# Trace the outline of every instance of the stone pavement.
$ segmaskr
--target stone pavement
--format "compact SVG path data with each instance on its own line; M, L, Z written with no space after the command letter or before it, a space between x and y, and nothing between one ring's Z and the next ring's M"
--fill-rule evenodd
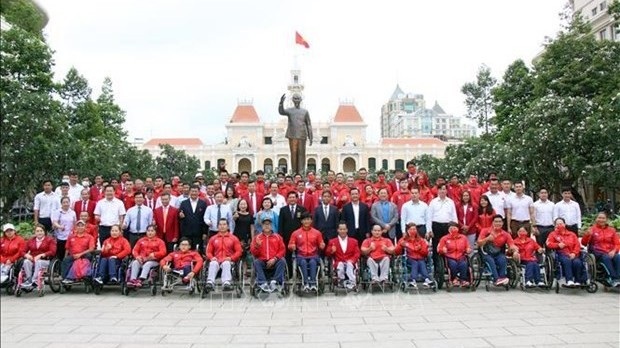
M153 297L144 292L126 297L107 288L102 295L85 294L78 290L63 295L47 293L42 299L27 293L21 298L9 297L3 292L0 298L1 316L1 348L50 348L81 348L172 347L176 348L229 347L294 348L435 347L619 347L620 296L616 293L587 294L583 291L556 293L526 293L519 290L486 292L482 288L475 292L404 294L353 294L346 296L325 295L319 298L300 298L295 295L278 301L261 301L247 297L240 299L217 296L203 300L176 292L166 297Z

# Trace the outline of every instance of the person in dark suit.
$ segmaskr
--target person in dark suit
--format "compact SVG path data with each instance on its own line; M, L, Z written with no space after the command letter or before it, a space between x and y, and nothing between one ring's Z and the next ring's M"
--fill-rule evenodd
M356 239L361 244L365 239L369 237L371 228L370 219L370 208L364 203L360 201L360 191L356 188L352 188L350 194L351 198L351 202L345 205L342 212L342 220L346 221L349 236Z
M287 205L282 207L280 210L278 220L278 232L283 238L285 245L288 245L290 238L294 231L295 231L301 227L301 219L302 213L307 212L306 209L298 204L298 192L292 191L287 194ZM286 259L287 257L287 264L290 270L292 266L291 252L287 252Z
M207 208L207 203L199 198L199 187L195 185L190 188L190 197L182 202L179 208L180 230L180 237L185 237L190 239L192 248L197 244L204 248L204 241L206 240L207 232L206 224L204 222L204 215Z
M339 218L339 214L336 206L332 205L332 193L328 190L324 190L322 193L322 203L314 209L313 220L314 227L322 233L324 240L328 241L336 237L337 233Z
M235 190L235 186L233 182L232 182L226 169L222 169L219 173L219 178L220 182L219 183L220 187L217 187L216 190L220 190L221 192L225 194L229 188L233 188L233 192Z
M83 210L87 211L89 214L89 219L88 223L94 224L96 223L95 218L94 212L96 204L96 201L90 199L90 193L89 189L83 189L81 192L81 200L75 202L73 208L78 219L80 215Z

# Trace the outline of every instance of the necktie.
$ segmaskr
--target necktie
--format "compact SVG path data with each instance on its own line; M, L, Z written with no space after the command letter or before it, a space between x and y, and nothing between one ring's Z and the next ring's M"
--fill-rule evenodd
M137 218L136 227L136 232L140 232L141 226L141 206L138 206Z
M294 218L294 215L295 211L294 206L292 206L290 207L291 213L291 217Z
M301 200L302 206L305 204L304 201L304 195L302 192L301 196Z
M328 206L324 205L324 214L326 222L328 220L328 216L329 212Z
M83 201L82 212L85 211L87 211L87 201Z
M253 212L257 211L256 210L255 202L254 198L254 194L252 193L251 192L250 196L252 211Z
M167 217L168 207L164 207L163 210L163 232L165 235L166 231Z
M218 205L217 217L217 221L218 225L221 218L221 206L219 203Z

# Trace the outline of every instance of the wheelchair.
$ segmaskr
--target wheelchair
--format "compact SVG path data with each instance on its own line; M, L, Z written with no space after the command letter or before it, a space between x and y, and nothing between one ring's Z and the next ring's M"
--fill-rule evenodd
M600 261L600 259L595 257L596 263L596 281L602 284L605 292L609 291L613 289L618 289L618 287L614 287L613 283L613 279L611 277L611 273L604 263Z
M60 286L60 293L63 294L72 290L76 286L82 285L84 289L85 293L89 293L94 290L94 283L93 279L97 269L100 251L96 250L91 252L87 258L91 261L90 270L90 275L85 276L80 279L74 280L69 283L65 283L64 281L61 281ZM65 257L71 257L70 255Z
M112 282L108 279L105 279L103 285L93 280L92 285L94 294L99 295L101 292L104 286L120 286L122 292L122 288L127 288L126 279L125 274L126 276L126 271L129 265L129 261L130 257L128 256L123 258L120 263L117 267L116 274L117 282ZM101 255L97 255L97 265L100 263ZM95 276L97 268L95 268Z
M338 277L338 271L336 267L334 267L334 261L331 257L326 259L325 264L326 264L327 270L328 279L327 279L329 291L335 293L333 294L337 296L341 294L347 295L350 292L359 292L360 275L359 274L359 262L357 262L352 266L354 266L355 284L354 286L348 286L350 281L345 274L345 280L341 281Z
M417 286L413 287L408 285L411 273L411 269L408 265L406 251L401 255L397 257L394 265L395 277L397 279L399 287L401 291L411 293L420 290L430 290L436 293L438 285L435 279L435 272L433 260L432 244L429 244L428 249L428 255L425 261L426 263L426 269L431 281L431 285L421 287ZM420 275L415 280L417 284L423 283L424 279L423 280Z
M525 272L526 266L517 262L518 270L517 276L515 279L516 283L517 283L515 287L519 286L521 290L525 291L533 289L540 289L549 290L553 282L553 273L552 262L550 258L545 252L537 255L537 262L540 268L540 279L545 285L541 287L540 286L526 287Z
M453 288L467 289L470 291L476 291L478 284L476 284L476 275L480 268L476 255L475 254L466 257L469 279L469 286L464 286L460 283L457 285L452 282L456 277L450 270L448 258L446 256L442 256L442 260L437 265L435 271L437 287L441 289L440 283L445 284L447 292L452 292Z
M583 279L580 280L580 285L568 286L565 282L565 277L563 272L562 265L557 259L557 251L552 251L550 252L554 277L554 282L555 292L559 293L561 288L572 289L578 289L585 290L589 293L596 293L598 290L598 286L595 280L596 278L596 261L593 254L589 254L585 248L581 248L579 258L581 259L583 267Z
M493 278L492 279L491 265L485 261L483 255L488 255L486 248L484 246L476 250L472 256L473 265L472 266L475 275L474 280L475 287L477 288L484 279L485 282L485 290L490 291ZM516 288L518 284L519 265L512 257L506 256L506 277L509 281L505 284L497 287L502 287L507 291L511 288ZM504 248L500 251L505 254Z
M275 293L270 291L268 292L261 289L257 282L256 274L254 266L253 268L252 266L250 276L250 293L254 298L261 299L265 299ZM286 297L290 295L290 289L289 280L288 267L284 266L284 280L281 288L279 292L279 296ZM270 269L264 269L266 279L271 280L274 274L274 268Z
M306 284L306 280L302 276L301 268L297 263L297 257L295 251L292 255L292 274L290 280L290 288L299 296L303 296L307 294L313 294L317 296L322 295L325 290L325 275L326 271L325 267L325 263L322 258L318 255L319 261L317 265L317 271L315 280L317 288L317 291L310 291L306 292L304 288Z
M152 296L156 296L158 286L160 286L159 280L161 279L160 274L160 268L159 264L156 266L150 269L147 279L143 282L141 287L128 286L129 281L131 277L131 270L133 259L134 258L128 255L127 261L127 265L124 271L124 275L122 276L122 280L120 284L121 288L121 294L127 296L128 296L131 291L135 291L136 292L143 288L148 288Z
M13 264L9 270L8 277L4 283L0 284L0 288L5 288L7 294L11 296L15 294L18 288L17 283L17 278L18 270L21 270L21 266L23 262L23 258L18 260Z
M377 289L384 293L388 290L393 293L396 289L398 285L398 280L395 274L395 261L396 257L394 255L390 255L390 266L388 270L388 277L387 281L379 283L371 281L371 274L370 269L367 264L368 256L361 255L360 260L360 264L359 268L361 271L360 283L361 288L369 293L373 293Z
M198 291L201 293L201 298L205 298L210 294L217 291L219 286L222 295L226 293L234 294L237 298L241 298L243 293L244 275L243 265L244 259L242 256L237 262L232 262L231 267L231 272L232 278L230 291L225 290L220 278L217 276L221 274L221 268L215 278L214 288L210 289L207 283L209 265L211 261L207 259L205 262L199 276L200 281L196 283L199 285Z
M23 261L20 266L20 270L17 277L17 282L15 290L15 296L20 297L24 293L29 293L35 291L40 298L45 295L45 284L47 284L54 293L59 293L61 285L60 262L56 257L50 259L48 267L42 267L37 274L33 274L32 278L37 284L36 288L32 287L27 288L23 288L22 285L25 279L25 272L23 269ZM34 271L34 262L33 264L33 273Z

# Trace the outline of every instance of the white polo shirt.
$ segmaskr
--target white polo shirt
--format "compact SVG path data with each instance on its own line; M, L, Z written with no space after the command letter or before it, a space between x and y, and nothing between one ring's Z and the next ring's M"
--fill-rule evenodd
M553 213L555 205L551 200L542 201L540 199L533 203L535 214L535 224L539 226L553 226Z
M115 224L120 224L120 217L125 215L126 211L123 202L115 197L111 200L107 200L105 198L97 202L95 209L94 214L100 216L100 226L111 226Z
M505 214L506 202L507 198L505 194L501 191L497 191L494 195L491 191L489 191L484 194L485 195L489 198L489 202L494 210L495 210L495 213L501 215L503 219L504 217L505 219Z
M518 221L530 221L530 215L529 208L533 205L533 201L531 197L527 195L523 194L520 196L515 194L514 196L508 199L507 204L507 209L511 209L511 219Z
M568 202L562 200L555 204L553 216L554 220L559 217L563 218L567 226L573 225L577 225L580 230L581 226L581 213L580 208L578 203L572 200Z

